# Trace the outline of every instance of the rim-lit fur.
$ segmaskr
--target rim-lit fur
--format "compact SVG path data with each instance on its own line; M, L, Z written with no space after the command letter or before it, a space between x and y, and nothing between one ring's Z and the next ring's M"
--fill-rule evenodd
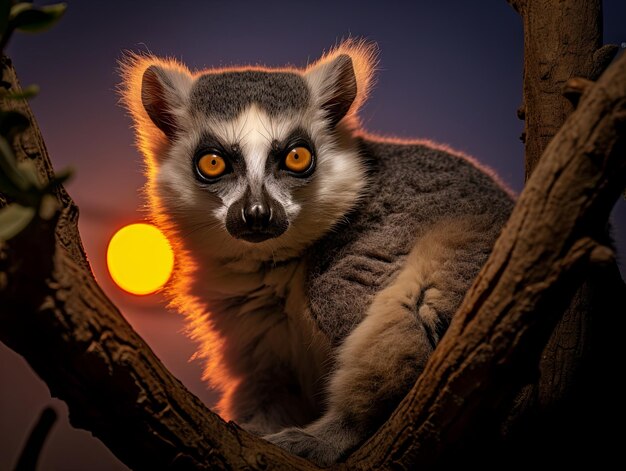
M205 377L214 386L227 394L239 381L223 364L224 338L216 333L215 317L208 313L208 306L235 295L246 295L246 285L261 282L255 278L262 264L295 258L310 244L332 228L357 202L367 183L366 170L352 134L358 127L357 112L369 91L376 62L376 47L361 41L347 41L304 69L289 68L277 69L250 67L191 71L175 59L162 59L150 55L128 54L121 64L123 82L121 87L122 101L133 118L139 148L145 157L146 191L151 217L172 242L176 255L175 276L167 289L172 305L189 317L189 334L200 343L199 355L207 361ZM190 98L195 81L204 74L229 72L237 70L250 70L290 72L304 77L310 94L309 107L274 117L253 104L233 119L223 120L197 112L191 105ZM289 221L289 228L279 237L255 244L233 238L224 227L228 206L242 196L248 186L265 185L270 195L283 204ZM283 139L297 127L306 131L315 145L317 163L316 174L311 183L290 192L264 177L265 161L271 141ZM191 170L191 157L206 132L227 143L239 143L247 165L247 177L220 194L211 194L199 186ZM351 57L358 93L348 112L335 128L329 128L326 114L320 106L327 96L335 80L332 62L343 53ZM157 66L168 83L165 92L170 114L183 131L170 140L150 118L142 102L141 89L143 74L151 66ZM320 352L326 352L328 347L311 323L304 332ZM249 337L258 336L259 326L249 326ZM230 405L222 401L221 412L228 416Z

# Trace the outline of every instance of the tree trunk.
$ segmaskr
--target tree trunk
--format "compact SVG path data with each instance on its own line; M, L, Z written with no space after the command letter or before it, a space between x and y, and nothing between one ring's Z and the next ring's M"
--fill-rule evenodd
M597 80L615 54L617 48L613 46L602 47L602 0L509 0L509 2L522 17L524 29L524 57L523 104L517 112L521 119L525 119L525 130L523 136L526 152L525 159L526 179L528 179L548 144L561 127L574 108L571 102L564 98L563 93L566 82L575 77Z
M626 183L626 96L626 81L616 75L618 67L626 74L626 54L602 78L582 99L580 107L566 122L544 153L517 204L489 259L473 285L413 391L375 437L352 457L350 462L375 469L379 463L371 460L378 450L389 450L381 464L387 465L393 459L410 461L417 469L441 468L449 470L451 464L472 463L487 466L515 468L531 454L537 462L545 463L533 450L524 448L528 437L522 437L502 456L497 456L501 444L496 419L501 410L507 411L506 400L537 366L542 349L551 331L589 267L613 264L612 251L595 240L598 229L603 227L612 206ZM598 173L610 172L616 176L612 190L602 179ZM601 156L609 154L622 162L614 166ZM536 413L541 415L547 411L525 410L526 414ZM552 437L547 442L550 447L559 437ZM534 428L532 432L541 435L541 430ZM578 457L570 448L569 455ZM592 263L585 263L587 254Z
M520 387L527 371L535 369L543 346L589 265L611 263L613 253L594 237L605 226L610 209L626 183L626 55L583 95L579 109L572 115L549 146L522 195L489 260L468 293L458 313L414 388L379 432L338 469L404 468L442 466L451 452L469 440L490 410ZM222 421L181 385L164 367L101 291L88 269L76 230L76 208L62 189L58 195L63 207L57 219L47 223L38 219L11 241L0 243L0 339L24 357L49 386L52 393L68 403L73 425L86 429L102 440L123 462L136 469L172 468L185 469L312 469L316 467ZM44 179L50 177L51 165L32 115L28 114L31 126L14 145L21 158L35 158ZM2 80L18 88L13 70L4 63ZM29 152L22 152L23 142L30 143Z
M556 463L563 465L568 456L574 461L580 458L569 450L577 449L607 457L605 450L615 438L610 436L607 427L610 419L620 409L616 394L615 373L621 366L618 332L622 331L626 309L626 290L615 261L598 267L591 267L582 286L573 297L571 304L555 328L541 357L538 371L531 371L529 382L515 398L512 410L503 425L503 432L508 438L508 446L501 447L505 454L516 454L531 463L541 456L543 463L548 456ZM524 60L523 103L517 115L525 121L525 166L527 179L532 174L547 146L577 105L579 92L599 77L617 52L617 46L609 45L602 46L602 0L509 0L510 4L520 13L524 27ZM604 244L610 244L606 226L598 225L591 236Z

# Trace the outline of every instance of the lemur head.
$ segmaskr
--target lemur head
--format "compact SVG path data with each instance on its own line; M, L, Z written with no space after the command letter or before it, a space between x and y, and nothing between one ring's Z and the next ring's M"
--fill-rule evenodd
M187 249L215 256L293 257L337 223L356 202L366 182L365 167L352 136L356 128L356 111L366 96L374 63L374 48L362 42L348 41L305 69L271 69L252 67L206 70L193 73L176 61L147 56L132 56L124 65L124 100L134 119L140 147L146 158L150 207L155 220Z

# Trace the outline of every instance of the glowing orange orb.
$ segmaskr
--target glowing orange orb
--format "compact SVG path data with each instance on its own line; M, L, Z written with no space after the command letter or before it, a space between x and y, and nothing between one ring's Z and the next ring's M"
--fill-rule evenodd
M166 237L154 226L142 223L136 223L124 227L115 233L109 243L107 251L107 265L112 278L119 287L130 293L138 295L144 295L152 293L161 288L168 280L172 272L174 261L173 251Z

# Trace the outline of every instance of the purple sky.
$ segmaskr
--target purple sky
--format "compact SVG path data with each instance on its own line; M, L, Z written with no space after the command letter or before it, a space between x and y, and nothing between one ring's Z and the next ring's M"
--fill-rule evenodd
M521 99L522 55L522 31L520 19L504 0L473 2L454 0L436 2L292 1L93 1L70 1L67 14L56 28L42 35L17 35L8 49L23 84L38 83L42 91L32 104L56 169L71 165L77 172L67 188L81 209L80 231L97 280L132 324L176 376L209 405L215 398L200 380L201 364L187 361L196 347L182 334L182 317L166 310L159 294L141 298L124 293L112 284L105 267L106 244L114 232L123 225L142 220L140 191L143 181L141 159L133 144L130 120L118 104L116 63L125 49L174 56L194 68L243 64L304 66L342 38L351 35L376 41L382 51L377 83L361 114L367 131L402 137L422 137L449 144L494 168L509 186L520 192L523 182L523 146L518 139L523 125L514 115ZM43 407L52 402L61 416L42 455L41 469L127 469L98 441L85 432L70 429L62 402L50 399L49 392L21 358L0 344L0 371L4 386L0 390L0 469L12 466L30 428ZM605 42L626 43L626 1L605 0ZM613 215L621 253L626 252L626 203L621 201Z

